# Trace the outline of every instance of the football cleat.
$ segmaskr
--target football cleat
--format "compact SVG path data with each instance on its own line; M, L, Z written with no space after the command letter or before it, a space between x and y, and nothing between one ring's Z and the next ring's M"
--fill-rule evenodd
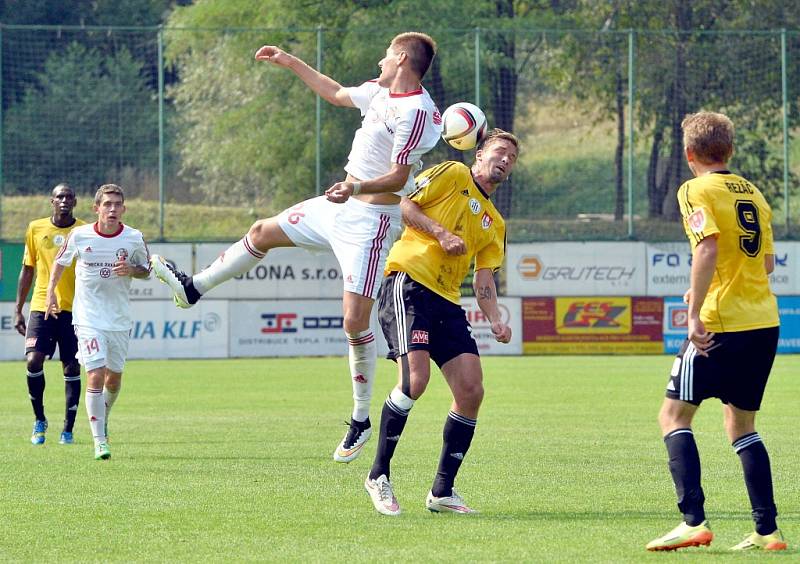
M39 419L34 422L31 438L30 440L33 445L41 445L45 443L45 433L48 427L48 423L47 420L40 421Z
M395 516L401 513L400 507L394 494L390 483L387 477L382 474L377 479L371 480L368 475L364 484L365 488L369 495L375 508L379 513L390 516Z
M461 514L473 514L478 512L468 507L462 497L453 488L451 496L441 497L433 496L432 492L429 492L426 501L426 508L430 511L435 513L446 512Z
M105 460L110 459L111 455L109 447L107 443L103 442L96 445L95 448L95 460Z
M333 459L338 462L344 463L348 463L355 459L359 456L362 449L371 436L372 432L370 421L368 417L364 422L357 422L351 418L348 431L343 439L333 454Z
M780 530L776 529L773 533L766 535L761 535L755 532L749 535L740 543L732 547L731 550L739 551L759 549L766 550L787 550L787 544Z
M199 299L201 295L195 288L192 281L192 277L177 269L168 261L163 257L156 254L152 254L150 260L151 267L153 272L159 280L168 286L172 290L175 303L178 307L186 309L192 307Z
M60 434L59 444L64 445L70 445L74 444L74 440L73 433L66 431L62 431L61 436Z
M709 546L714 536L710 529L709 522L706 520L696 526L690 526L684 521L667 534L652 541L646 545L647 550L654 551L662 551L675 550L680 548L696 546Z

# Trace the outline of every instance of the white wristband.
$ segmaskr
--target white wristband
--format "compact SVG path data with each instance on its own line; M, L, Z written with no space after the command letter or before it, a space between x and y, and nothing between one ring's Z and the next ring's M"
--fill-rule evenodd
M353 187L353 191L352 194L355 195L359 194L361 191L361 182L359 181L354 181L356 182L352 182Z

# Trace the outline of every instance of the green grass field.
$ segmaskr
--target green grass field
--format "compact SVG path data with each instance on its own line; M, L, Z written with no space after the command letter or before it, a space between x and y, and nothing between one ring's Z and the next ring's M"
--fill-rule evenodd
M720 403L711 400L700 412L694 428L703 461L707 511L717 538L709 549L692 549L669 555L646 553L643 544L679 523L664 449L655 420L671 361L670 357L497 357L484 359L486 396L474 442L456 485L479 516L434 515L423 508L435 471L450 396L442 379L434 377L427 393L415 406L394 460L392 480L404 514L394 518L376 514L362 485L377 444L374 437L361 458L346 466L333 463L331 453L343 434L352 400L343 358L203 361L130 362L110 421L112 460L95 462L83 404L80 408L74 447L57 445L64 396L57 363L47 364L46 406L51 424L46 445L34 448L28 441L32 417L24 381L24 363L0 363L0 522L0 561L333 561L566 562L717 561L752 559L752 555L732 555L726 550L753 529L739 462L722 432ZM780 523L791 545L781 562L798 561L800 537L800 452L797 441L800 356L778 357L758 427L772 456ZM395 376L393 364L381 360L372 413L374 425Z

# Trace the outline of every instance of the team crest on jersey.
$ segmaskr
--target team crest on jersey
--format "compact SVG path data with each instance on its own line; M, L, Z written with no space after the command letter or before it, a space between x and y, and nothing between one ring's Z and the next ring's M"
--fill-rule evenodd
M492 217L487 213L489 212L484 212L481 222L482 228L485 230L489 229L493 222L493 221Z
M60 234L56 234L53 238L53 241L54 245L59 247L63 245L65 239L64 235L59 233Z
M441 115L438 110L434 110L432 117L432 120L435 125L441 125L442 121Z
M481 210L482 208L480 203L477 199L473 198L470 198L469 202L469 206L471 211L473 215L477 215Z
M703 208L699 208L688 216L686 221L692 231L696 233L701 233L704 229L706 225L706 218L705 213Z
M121 248L116 251L116 256L118 260L123 261L127 260L128 256L128 252L126 248Z
M421 330L412 330L411 337L411 344L429 344L429 335L427 331Z

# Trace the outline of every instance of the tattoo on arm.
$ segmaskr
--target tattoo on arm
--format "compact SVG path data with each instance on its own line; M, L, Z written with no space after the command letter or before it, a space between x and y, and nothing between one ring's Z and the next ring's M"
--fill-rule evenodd
M491 299L494 297L492 288L488 286L478 287L478 299Z

